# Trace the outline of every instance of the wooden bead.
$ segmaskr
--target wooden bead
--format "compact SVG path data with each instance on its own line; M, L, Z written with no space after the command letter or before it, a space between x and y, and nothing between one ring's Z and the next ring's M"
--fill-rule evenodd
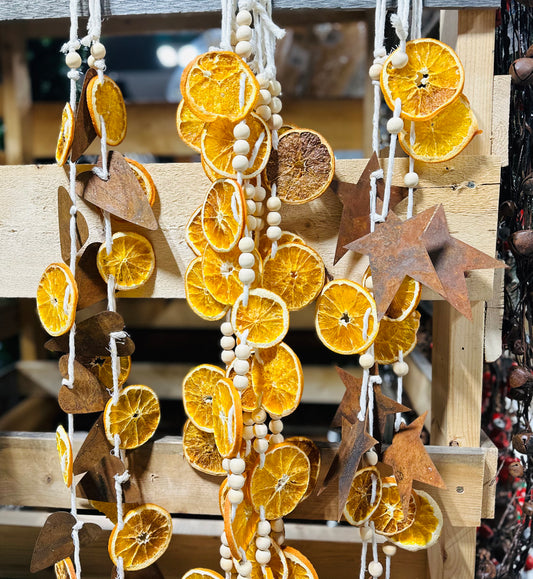
M223 322L221 325L221 333L226 336L230 336L234 334L233 328L231 322Z
M241 268L251 268L254 266L255 262L255 258L253 254L251 253L241 253L239 257L239 264Z
M272 99L272 96L268 89L261 89L260 92L259 100L258 101L258 105L269 105Z
M276 226L280 224L281 222L281 214L276 211L272 211L268 213L267 218L267 223L272 226Z
M236 40L239 41L250 41L252 37L252 29L247 25L242 25L237 28L236 35Z
M403 129L404 125L403 119L399 117L393 117L388 120L387 125L387 131L392 134L396 134L400 133Z
M226 458L225 457L222 461L222 466L225 471L229 471L230 467L230 459Z
M272 241L276 241L279 240L282 234L281 228L278 226L269 226L267 230L266 234L268 238Z
M239 279L242 283L247 285L252 283L255 279L255 272L253 269L247 268L242 268L239 272Z
M283 121L282 117L278 114L273 114L270 120L270 124L272 129L274 130L278 130L282 127L283 123Z
M375 362L374 356L368 353L367 353L360 355L359 361L359 365L364 369L368 369L374 366Z
M260 89L268 89L270 81L269 77L264 73L260 73L256 75L256 79L259 83Z
M241 561L241 562L237 564L237 569L238 567L239 574L245 577L249 577L251 575L252 571L252 563L249 561Z
M244 476L241 475L243 474L231 474L228 478L228 485L231 489L235 489L237 490L241 489L244 485L245 484L245 480Z
M255 422L255 421L251 413L247 412L243 412L243 421L244 425L249 425L253 426Z
M243 435L242 435L244 440L250 440L254 439L254 433L253 426L249 425L245 425L247 426L243 426Z
M267 536L270 534L271 530L271 525L268 520L263 520L258 522L257 529L257 534L261 536Z
M254 201L259 202L265 201L264 200L266 196L266 189L260 186L259 186L255 188Z
M247 10L241 10L237 13L236 18L236 24L239 26L249 26L252 22L252 17L251 13Z
M76 52L72 51L68 52L65 58L65 62L67 66L68 67L72 69L78 68L81 66L82 62L81 56Z
M230 350L234 348L235 346L235 339L231 336L223 336L220 341L220 343L221 347L225 350Z
M243 491L239 489L234 489L230 488L227 494L228 500L233 504L240 504L244 498Z
M249 164L248 158L245 156L240 154L235 156L232 160L232 166L235 171L239 172L243 172L248 168Z
M281 100L277 97L273 97L270 103L270 109L272 113L277 114L282 110L282 104Z
M251 353L251 347L246 344L241 343L237 345L235 349L235 353L237 358L242 360L246 360L250 357Z
M394 545L389 544L385 544L382 548L383 552L386 556L391 557L395 555L397 551L397 547Z
M263 423L259 424L254 425L254 433L257 438L265 438L268 433L268 427Z
M262 438L256 438L253 443L254 450L258 453L261 454L265 453L268 449L269 445L269 443L266 439Z
M256 112L263 120L267 121L271 118L272 112L271 108L269 106L265 105L261 105L257 107Z
M419 182L419 177L417 173L415 172L409 172L405 174L404 179L404 184L406 187L413 188L418 186Z
M244 359L236 359L233 368L236 373L240 375L245 375L249 372L250 366L248 360Z
M280 420L271 420L269 424L270 431L274 434L278 434L282 432L283 430L283 422Z
M368 566L368 570L369 574L373 577L380 577L383 573L383 567L381 563L377 561L371 561Z
M281 207L282 203L280 198L279 200L279 197L270 197L267 201L267 207L269 211L279 211Z
M242 238L241 238L238 245L241 252L251 252L254 250L255 246L254 240L250 237L244 237Z
M269 563L271 558L271 554L269 550L264 551L259 549L255 551L255 556L256 562L260 565L265 565Z
M281 84L278 80L274 79L269 82L269 89L272 96L278 96L281 94L282 90Z
M233 152L237 155L246 155L250 152L250 147L249 142L243 139L239 139L234 142L233 147Z
M370 541L372 538L372 529L369 527L361 527L360 530L360 535L362 540L365 541Z
M284 437L283 434L279 433L277 434L272 434L270 438L270 442L273 444L278 444L284 441Z
M235 51L237 55L241 56L241 58L246 58L250 56L252 52L252 46L250 42L248 41L243 40L238 42L237 43L235 47Z
M262 216L264 213L264 205L263 203L259 201L260 202L256 202L255 213L254 211L254 216Z
M364 454L366 463L370 466L375 466L378 462L378 457L377 453L373 450L370 450Z
M282 546L284 544L285 540L285 533L283 532L279 533L274 533L273 540L280 546Z
M404 67L408 62L408 57L406 53L398 50L392 55L391 59L391 63L394 68L400 69Z
M283 532L285 527L284 522L282 518L280 518L272 521L271 522L271 526L273 531L278 532Z
M375 63L370 66L369 71L369 76L372 80L379 81L382 69L383 68L381 64Z
M260 536L256 538L256 547L260 550L265 551L269 549L271 545L271 540L269 536Z
M393 365L393 371L397 376L402 377L407 375L409 371L409 367L407 363L405 362L395 362Z
M235 359L235 355L233 351L234 350L224 350L221 354L221 359L225 364L229 364Z
M231 558L231 551L228 546L222 544L221 546L220 544L219 552L222 558L229 559Z
M245 121L242 121L236 125L233 130L233 134L236 139L245 139L249 138L250 134L250 130Z
M255 423L263 423L266 419L266 412L261 408L252 413L252 417Z
M106 54L106 49L104 45L102 43L98 42L94 42L91 46L90 50L91 54L96 60L100 60L105 58Z
M244 459L240 458L234 458L230 460L230 469L232 473L241 475L245 470L246 466Z
M219 563L222 570L226 572L230 572L233 568L233 563L231 558L221 558Z
M254 214L256 209L256 206L255 201L254 201L250 199L246 201L247 210L248 214Z
M96 59L91 55L89 55L87 59L87 63L89 67L94 68L95 68Z
M256 218L252 215L248 215L247 218L247 226L249 230L255 230L257 227L257 222Z

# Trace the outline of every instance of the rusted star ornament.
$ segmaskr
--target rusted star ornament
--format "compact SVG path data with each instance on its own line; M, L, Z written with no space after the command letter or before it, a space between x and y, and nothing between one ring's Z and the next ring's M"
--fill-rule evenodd
M360 407L360 400L362 383L362 379L356 377L339 367L335 367L337 372L346 389L342 399L338 407L335 415L329 428L337 428L342 426L342 418L344 417L352 423L355 421Z
M446 488L444 482L421 441L420 437L427 411L408 426L401 426L399 431L395 434L392 443L383 456L383 462L391 466L397 483L402 503L402 512L407 513L412 490L413 479L440 488Z
M384 395L380 385L376 384L374 387L375 405L377 412L378 421L381 438L383 438L385 430L387 418L388 416L411 411L410 408Z

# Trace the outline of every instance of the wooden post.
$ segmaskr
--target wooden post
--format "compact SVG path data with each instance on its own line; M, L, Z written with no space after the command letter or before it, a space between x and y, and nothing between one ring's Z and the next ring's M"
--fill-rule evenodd
M472 303L473 321L469 321L458 313L445 302L434 302L433 333L433 353L432 427L431 444L469 446L479 446L480 442L484 326L484 302ZM491 145L493 78L493 66L495 15L494 10L460 10L458 16L457 52L463 63L465 71L465 83L464 92L470 101L483 131L466 150L465 154L491 153ZM475 563L476 528L454 527L446 522L440 542L428 554L432 578L475 577ZM453 37L453 32L445 34L447 38Z

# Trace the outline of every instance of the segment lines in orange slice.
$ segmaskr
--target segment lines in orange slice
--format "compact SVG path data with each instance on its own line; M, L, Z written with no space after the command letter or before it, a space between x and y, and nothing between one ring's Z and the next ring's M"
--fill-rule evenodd
M417 333L420 323L420 313L415 310L404 319L398 321L384 316L380 323L378 332L374 342L374 359L380 364L391 364L398 361L401 351L403 356L407 356L415 347L417 342Z
M68 332L74 323L78 298L78 290L76 282L68 266L61 263L52 263L45 270L39 282L37 290L37 309L40 320L47 333L53 336L59 336Z
M90 80L87 86L87 104L93 125L99 137L102 137L102 118L105 125L106 139L107 144L111 146L117 146L123 141L126 135L127 125L127 117L125 103L120 89L116 83L108 77L104 75L102 83L97 75Z
M351 524L357 526L364 524L373 514L377 509L381 499L382 491L382 484L380 474L376 467L367 467L357 471L352 482L344 510L344 515L347 521Z
M201 151L200 146L201 134L207 123L203 120L196 116L188 105L185 99L182 99L177 108L176 117L176 126L178 134L184 143L199 153Z
M70 557L68 557L59 561L54 564L54 570L56 579L76 579L76 574L75 569Z
M305 494L302 500L310 496L314 489L318 480L321 464L321 455L318 446L309 438L302 436L293 436L285 439L285 442L289 442L304 451L310 462L310 480L307 492Z
M74 129L75 121L73 112L70 103L66 103L62 112L61 125L57 143L55 156L57 164L60 166L64 165L69 155L74 135Z
M248 498L245 496L242 502L236 506L234 514L232 512L232 505L226 495L224 502L223 516L225 533L232 556L239 562L242 558L241 548L245 553L254 537L257 525L259 521L259 516L255 511Z
M73 455L71 442L69 437L63 426L59 425L56 430L56 447L58 452L63 479L67 487L70 487L72 483L73 469Z
M209 569L201 568L193 568L188 571L183 575L181 579L224 579L220 574L216 572Z
M146 168L140 163L134 160L125 157L124 159L132 169L137 179L149 202L150 206L153 206L156 197L157 191L155 184L152 177Z
M208 244L203 231L202 224L202 206L199 206L193 213L186 226L185 240L194 253L198 256L201 256Z
M317 572L311 562L298 550L290 546L286 546L283 551L287 561L289 576L292 579L319 579Z
M404 516L402 508L400 495L396 483L383 482L382 489L381 499L376 510L375 510L369 519L374 523L376 533L387 536L391 536L401 532L410 527L414 522L417 508L414 496L412 494L410 500L408 513Z
M214 434L217 447L221 455L225 458L232 458L238 453L241 447L242 435L243 427L242 410L239 393L229 378L221 377L215 386L212 405L213 409L213 422Z
M99 356L91 358L81 357L78 360L94 374L103 386L108 389L113 389L112 357ZM122 386L128 378L131 370L131 356L122 356L118 358L119 369L118 382L118 387Z
M200 317L209 321L213 321L222 319L228 310L228 306L217 301L208 290L205 285L202 269L202 258L197 256L189 265L186 271L184 280L186 300L190 308Z
M210 475L225 475L226 473L222 466L222 457L216 445L213 433L203 431L197 428L190 419L185 422L183 433L183 453L188 463L195 469Z
M213 432L213 394L219 379L225 377L225 372L219 367L209 364L202 364L190 370L184 378L182 384L182 396L184 408L187 415L196 426L201 430L208 432Z

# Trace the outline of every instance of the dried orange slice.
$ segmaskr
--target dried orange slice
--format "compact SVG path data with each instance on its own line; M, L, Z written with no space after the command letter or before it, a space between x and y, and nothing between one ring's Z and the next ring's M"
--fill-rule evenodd
M389 537L390 541L409 551L415 551L428 548L434 545L438 540L440 536L443 524L443 515L436 501L427 493L421 490L413 491L417 505L415 518L413 524L405 530L395 535Z
M317 572L312 564L301 552L294 548L287 545L283 550L287 562L290 579L319 579Z
M75 121L73 112L70 103L66 103L62 112L61 125L57 143L55 156L57 164L60 166L64 165L69 155L74 135L74 129Z
M96 501L90 500L89 502L93 508L97 510L103 514L114 524L116 524L118 519L117 508L117 502L112 502ZM122 510L123 516L130 510L135 507L139 506L139 503L122 503Z
M270 549L271 555L271 560L266 566L262 566L257 563L255 559L255 552L256 550L255 541L252 541L248 547L246 554L246 559L252 563L252 571L249 579L289 579L289 570L287 561L284 552L275 541L272 541ZM238 570L238 564L236 566Z
M120 448L125 449L137 448L151 438L157 428L160 418L160 408L157 396L152 389L144 385L129 385L120 392L117 404L113 404L113 399L108 400L104 412L104 423L106 436L110 443L115 444L115 434L120 436Z
M63 426L59 425L56 430L56 446L59 456L62 475L66 486L70 487L72 483L73 459L72 445L69 437Z
M396 483L383 482L381 498L377 508L369 519L374 523L376 533L387 536L391 536L399 533L410 527L414 523L416 512L416 504L414 496L411 495L408 512L405 517L402 508L400 495Z
M222 117L234 121L238 121L244 118L254 108L259 96L259 85L253 73L247 64L233 52L225 51L212 51L200 55L189 64L183 72L180 86L181 92L190 108L196 116L206 121L212 121L217 118Z
M293 242L305 245L304 240L299 236L291 232L287 231L283 231L280 238L277 242L278 247L282 245L287 244ZM266 235L262 235L259 241L258 250L262 258L265 259L271 252L272 242Z
M176 119L176 126L178 134L184 143L199 153L200 151L200 144L201 134L207 123L203 120L196 116L187 103L185 99L182 99L177 108Z
M75 569L70 557L64 559L55 563L54 568L56 579L76 579L76 574Z
M420 323L420 313L415 310L403 320L399 321L384 316L381 321L379 326L379 330L374 342L374 357L376 361L381 364L392 364L398 360L400 351L406 356L413 350L417 342L417 333Z
M122 530L116 525L110 535L108 546L108 552L113 563L117 565L119 556L123 561L123 566L125 571L134 571L146 568L158 559L166 551L172 536L172 520L170 514L160 506L153 504L143 504L129 511L124 518L124 524Z
M203 231L202 224L202 206L199 206L193 213L186 226L185 239L188 245L197 256L201 256L208 244Z
M206 432L199 429L195 426L191 420L187 420L184 426L183 435L183 453L188 463L195 469L210 475L225 475L226 473L222 466L222 457L219 452L215 442L214 434L210 432Z
M292 444L285 442L272 446L265 454L263 468L258 462L251 474L249 489L252 503L256 512L260 513L260 508L264 507L265 517L270 520L280 518L292 512L306 494L310 479L310 462L304 451Z
M246 375L249 381L249 385L245 389L241 391L241 404L243 412L252 412L260 407L260 404L257 396L252 386L250 378L250 369ZM228 367L226 372L226 376L232 380L236 374L234 370L234 360Z
M225 372L219 367L209 364L202 364L189 371L184 378L182 384L182 397L185 412L197 428L206 432L213 432L213 410L212 403L214 390L220 378L225 378Z
M230 305L234 304L243 291L243 285L239 278L239 273L240 267L239 263L240 249L237 247L228 252L217 252L209 245L205 250L202 259L202 273L206 289L210 292L214 299L223 304ZM254 250L255 263L253 267L256 277L251 287L257 286L260 281L262 262L258 252Z
M237 505L233 514L232 509L232 505L226 495L224 502L223 516L225 533L232 556L239 562L242 558L241 548L245 553L255 535L256 528L259 521L259 516L255 511L245 493L243 501Z
M129 164L135 175L151 206L153 206L156 197L157 191L155 184L148 170L140 163L132 159L124 157L124 160Z
M40 320L47 333L53 336L59 336L68 332L74 323L78 298L78 290L76 282L68 266L61 263L52 263L45 270L39 282L37 290L37 309Z
M249 290L248 305L244 305L242 295L238 297L232 309L231 323L238 334L248 331L247 340L250 346L257 348L267 348L275 345L282 341L288 331L289 321L289 314L285 302L276 294L267 290L261 288Z
M237 179L237 173L233 167L232 162L235 155L233 148L235 142L234 129L238 122L232 121L226 118L222 118L209 123L203 130L201 140L201 148L202 158L211 171L222 177ZM254 113L250 113L244 121L250 130L250 134L247 140L250 146L250 151L247 156L250 165L243 173L244 178L250 179L260 174L266 166L270 156L272 147L270 130L263 119Z
M204 171L206 175L211 182L218 180L221 176L211 169L209 165L207 163L203 156L201 156L201 164Z
M106 284L110 275L114 275L115 281L116 290L130 290L142 286L151 276L155 268L155 255L151 244L146 238L139 234L132 232L118 232L113 235L112 242L112 252L107 253L106 243L102 244L97 255L97 267Z
M479 132L477 120L466 97L462 95L429 120L415 121L415 140L413 146L410 141L411 121L406 122L403 130L399 135L400 145L407 154L416 160L429 163L443 162L451 159L459 154Z
M394 68L392 64L393 52L388 58L383 65L380 82L382 91L387 105L394 111L396 98L400 98L402 103L401 117L408 120L427 120L434 116L459 97L462 91L464 83L464 70L458 57L452 49L441 41L430 38L421 38L407 42L406 51L408 58L407 64L401 68Z
M285 439L285 441L293 444L305 452L310 462L310 480L308 489L302 500L307 499L313 491L317 483L321 464L321 457L319 447L310 439L303 436L293 436Z
M239 394L232 382L227 378L221 377L215 387L213 394L212 409L213 407L213 426L216 445L221 455L225 458L230 458L235 456L241 447L243 424L242 417L242 411Z
M381 499L382 491L382 484L379 472L376 467L367 467L357 471L351 485L348 497L344 510L344 516L351 525L359 526L366 522L373 514L377 509Z
M86 99L92 122L97 134L101 138L103 133L102 128L102 119L105 125L106 141L109 146L117 146L123 141L126 135L127 125L127 119L126 108L121 90L115 82L107 76L103 76L103 82L100 82L99 76L94 76L89 82L87 86Z
M211 247L216 251L227 252L234 248L241 238L246 220L246 208L244 196L242 189L238 183L229 179L219 179L212 184L206 195L202 208L201 219L204 236Z
M109 357L100 356L91 358L80 357L79 361L91 371L98 379L103 386L109 389L113 388L112 357ZM131 370L131 356L118 357L119 366L118 381L118 387L122 386L128 378Z
M333 151L325 139L318 132L307 129L292 129L280 135L277 151L273 149L265 171L266 180L270 188L275 183L277 187L277 195L284 202L291 204L302 204L317 198L324 193L329 186L333 178L335 169L335 161Z
M193 568L188 571L183 575L181 579L224 579L220 574L216 572L209 569L201 568Z
M301 309L316 299L323 287L325 276L325 266L319 254L308 246L296 243L289 243L278 246L275 257L267 257L263 264L263 270L262 287L277 294L286 302L289 311L295 311Z
M345 279L339 279L327 283L317 301L315 320L315 325L318 337L329 349L337 353L346 355L358 353L367 349L373 342L377 334L379 326L375 301L371 294L359 284Z
M223 304L217 301L211 294L205 286L202 270L202 258L197 256L189 265L186 271L184 281L186 299L191 309L199 316L204 319L212 321L222 319L227 311L229 306Z
M282 341L279 345L269 348L256 350L251 362L251 384L262 406L268 413L281 416L286 416L294 412L300 402L303 391L303 373L300 361L294 351Z

